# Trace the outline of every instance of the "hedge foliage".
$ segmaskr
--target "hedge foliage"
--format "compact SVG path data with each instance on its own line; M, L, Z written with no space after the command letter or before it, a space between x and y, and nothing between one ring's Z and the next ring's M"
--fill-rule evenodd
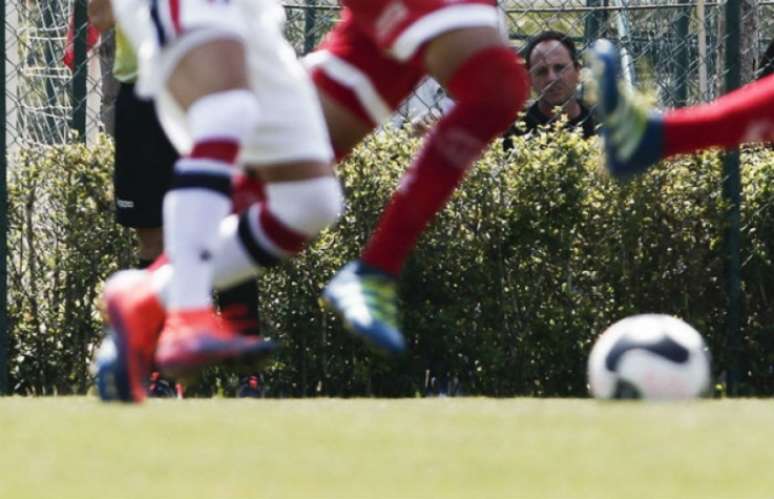
M264 377L275 396L412 396L434 390L486 395L585 396L585 362L594 337L611 322L637 312L661 312L681 316L704 334L713 353L715 374L720 381L733 356L726 347L726 303L723 252L724 208L721 196L721 166L718 154L708 153L669 161L645 176L621 186L600 173L598 144L563 131L516 139L514 153L505 153L497 144L490 149L427 232L406 267L401 283L402 324L410 345L409 354L397 361L377 358L343 332L340 322L318 306L320 289L339 267L357 256L419 143L400 131L388 130L372 137L338 168L349 202L343 219L296 259L259 276L262 298L259 306L268 329L285 347ZM112 272L131 263L131 238L113 223L111 196L112 144L105 139L90 149L80 145L23 151L10 177L9 300L11 323L11 378L18 393L83 392L90 383L87 366L101 329L95 303L101 282ZM743 351L746 394L774 394L773 285L774 216L773 151L754 148L743 153ZM207 371L195 393L230 391L235 375L221 369Z

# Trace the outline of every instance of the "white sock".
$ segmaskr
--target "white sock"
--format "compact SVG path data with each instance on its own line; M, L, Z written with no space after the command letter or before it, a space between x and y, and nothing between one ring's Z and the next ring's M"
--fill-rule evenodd
M167 254L174 269L174 278L170 280L168 308L173 309L193 309L211 306L212 264L219 224L230 210L231 200L220 193L203 189L177 189L169 191L164 200L164 243Z

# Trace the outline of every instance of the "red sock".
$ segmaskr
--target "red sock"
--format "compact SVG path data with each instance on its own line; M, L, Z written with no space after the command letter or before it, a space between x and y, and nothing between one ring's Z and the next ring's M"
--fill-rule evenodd
M711 147L731 148L746 142L758 142L774 140L774 74L761 80L751 83L724 96L711 103L668 111L664 116L664 126L665 156L692 152Z
M512 123L525 101L528 87L526 71L517 56L504 46L481 50L464 63L450 80L447 87L456 103L452 111L439 122L427 138L422 149L402 178L399 188L394 194L373 235L360 257L367 264L394 275L398 274L420 235L431 220L443 207L471 165L481 154L488 143Z

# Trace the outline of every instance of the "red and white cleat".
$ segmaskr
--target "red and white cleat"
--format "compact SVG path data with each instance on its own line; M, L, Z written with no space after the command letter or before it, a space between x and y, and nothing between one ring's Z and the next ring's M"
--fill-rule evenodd
M220 317L210 308L192 310L170 311L158 342L158 347L155 354L155 364L164 375L176 378L186 378L207 366L223 363L233 363L249 365L258 364L265 360L275 351L277 346L273 341L257 336L245 336Z

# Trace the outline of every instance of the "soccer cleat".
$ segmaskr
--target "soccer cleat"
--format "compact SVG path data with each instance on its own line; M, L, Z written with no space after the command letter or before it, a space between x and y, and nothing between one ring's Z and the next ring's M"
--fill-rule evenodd
M142 402L146 396L145 384L149 378L155 345L164 320L165 312L154 291L150 273L142 270L126 270L117 273L107 281L103 295L104 313L109 333L95 358L95 373L98 392L101 399L106 401L117 400L128 402Z
M589 62L593 75L597 104L597 110L602 126L602 136L606 158L606 166L611 175L620 178L625 178L642 172L663 158L664 141L663 120L660 114L652 110L646 105L641 97L622 85L619 76L621 69L618 51L610 41L602 39L594 43L589 51Z
M370 267L359 261L353 261L343 267L325 287L322 294L321 303L340 315L348 330L355 336L363 340L372 348L381 353L394 354L402 353L406 347L405 341L397 326L397 284L396 279L381 271Z
M211 308L169 312L162 332L160 336L155 356L155 362L162 374L174 378L185 378L193 375L203 368L217 363L229 363L254 366L268 359L278 346L272 341L259 336L242 335L226 321L217 316Z
M155 371L151 373L147 390L148 397L161 398L169 398L176 397L177 393L172 382L162 377L159 372Z

